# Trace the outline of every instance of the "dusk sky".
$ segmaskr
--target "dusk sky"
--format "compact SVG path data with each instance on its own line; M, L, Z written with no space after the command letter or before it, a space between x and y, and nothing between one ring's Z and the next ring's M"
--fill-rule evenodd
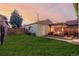
M30 4L29 3L27 4L28 3L24 4L20 3L22 4L0 4L0 14L2 14L8 17L8 20L10 18L11 14L12 13L14 9L18 10L19 14L22 15L23 19L24 19L23 24L27 24L32 23L38 20L37 19L36 16L37 18L37 14L39 14L40 21L41 20L49 19L53 21L51 22L64 22L70 20L76 20L77 19L75 11L72 3L68 3L70 4L66 3L66 4L62 3L58 4L59 3L53 3L49 4L51 3L48 4L44 3L40 4L42 3L32 4L34 3Z

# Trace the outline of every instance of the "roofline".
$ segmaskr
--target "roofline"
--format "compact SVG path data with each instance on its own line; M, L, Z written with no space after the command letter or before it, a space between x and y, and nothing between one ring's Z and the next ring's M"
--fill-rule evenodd
M46 21L44 20L40 20L42 21L37 22L39 21L26 25L24 26L27 26L39 23L39 22ZM50 25L54 24L52 23L53 24L48 24ZM49 20L49 19L45 19L48 20ZM52 20L50 20L50 21L51 21Z
M68 21L64 22L56 23L48 24L51 25L57 25L64 24L69 25L67 23ZM36 22L32 23L24 26L34 25L32 24L37 24L38 22ZM46 20L42 20L39 22L43 21L44 21ZM69 21L74 21L72 20L71 20ZM51 21L51 20L50 19L50 21ZM74 25L74 24L73 23L73 25Z

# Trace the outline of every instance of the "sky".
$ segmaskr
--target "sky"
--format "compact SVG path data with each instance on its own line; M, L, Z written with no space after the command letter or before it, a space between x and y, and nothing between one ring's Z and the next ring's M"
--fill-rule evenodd
M23 24L29 24L37 21L37 14L39 14L39 20L42 20L49 19L53 22L63 22L71 20L76 20L77 18L75 10L72 3L24 3L26 4L22 3L24 4L20 3L14 4L12 3L8 4L10 3L2 4L4 3L1 4L0 2L0 14L2 14L8 17L8 21L10 19L11 13L14 11L12 10L16 10L14 9L18 10L19 14L23 17L24 21L23 19Z

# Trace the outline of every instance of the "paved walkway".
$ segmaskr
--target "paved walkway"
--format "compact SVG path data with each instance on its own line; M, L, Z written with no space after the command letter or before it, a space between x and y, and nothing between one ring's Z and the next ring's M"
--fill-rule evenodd
M79 46L79 39L73 39L72 42L74 44L78 44Z
M79 46L79 39L74 39L70 40L58 38L52 37L46 37L49 38L62 41L68 42L74 44L78 44Z

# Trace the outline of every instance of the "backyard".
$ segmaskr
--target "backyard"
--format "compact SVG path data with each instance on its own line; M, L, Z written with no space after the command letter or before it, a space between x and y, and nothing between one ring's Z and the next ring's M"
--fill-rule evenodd
M2 47L0 44L0 56L61 56L62 55L66 56L70 56L77 55L75 56L79 55L79 46L77 45L76 45L69 43L56 40L42 37L37 37L25 35L8 35L5 40L5 43Z

